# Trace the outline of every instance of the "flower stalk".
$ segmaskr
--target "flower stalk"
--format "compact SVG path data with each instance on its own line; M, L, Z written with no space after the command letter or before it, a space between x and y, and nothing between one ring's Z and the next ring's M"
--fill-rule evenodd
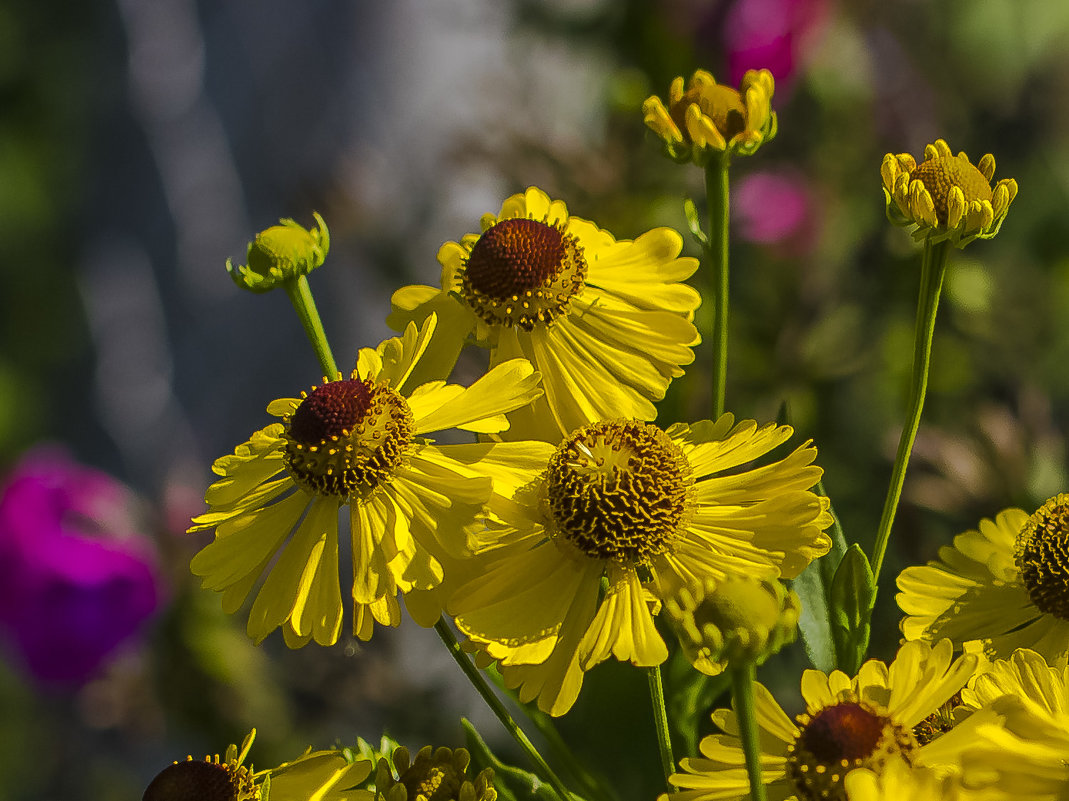
M728 172L730 156L725 152L710 159L705 168L706 191L709 220L709 237L704 249L708 289L705 296L713 298L712 363L712 419L718 419L725 411L728 327L729 249L729 181Z
M923 255L915 334L908 418L901 434L890 483L884 505L871 560L873 576L877 585L904 482L906 471L920 422L926 394L936 315L948 257L952 244L948 239L933 243L930 239L925 242Z
M674 770L675 763L671 743L660 666L653 666L646 669L658 743L660 756L665 779L667 783Z
M739 728L739 736L745 757L746 767L751 789L750 796L753 801L765 801L766 796L763 782L760 757L759 729L756 721L754 687L756 668L756 663L751 661L737 666L729 667L734 705Z
M306 275L300 275L283 282L286 292L301 322L307 336L315 351L325 378L332 381L339 373L311 292Z
M569 801L573 796L561 780L554 772L531 741L515 721L490 687L479 670L464 653L444 618L440 618L434 627L453 659L504 727L539 770L556 792L562 801Z

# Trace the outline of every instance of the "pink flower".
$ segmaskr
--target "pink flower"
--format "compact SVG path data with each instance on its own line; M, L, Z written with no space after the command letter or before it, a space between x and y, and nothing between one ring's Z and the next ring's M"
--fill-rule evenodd
M818 32L827 16L827 0L736 0L727 13L723 23L723 41L727 54L729 83L737 84L748 69L770 69L775 79L778 95L782 95L788 87L802 63L814 37Z
M142 630L144 623L158 609L161 593L154 542L136 531L133 510L134 497L129 490L110 476L74 463L62 449L40 447L24 455L0 489L0 635L34 678L46 683L82 684L96 674L117 650Z
M731 208L735 227L741 237L755 243L769 245L781 245L792 251L809 250L816 236L813 205L805 179L791 171L763 171L747 175L738 180L733 190Z

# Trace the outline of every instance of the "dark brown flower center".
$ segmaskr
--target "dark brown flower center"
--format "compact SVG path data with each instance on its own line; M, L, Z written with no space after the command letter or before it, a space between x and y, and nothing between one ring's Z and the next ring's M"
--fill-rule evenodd
M1017 537L1015 545L1015 561L1031 601L1043 612L1069 621L1069 494L1060 494L1048 501L1028 519Z
M233 771L230 765L215 762L187 760L173 764L159 773L145 790L142 801L234 801L252 801L259 798L259 791L254 786L245 769L240 767Z
M485 231L472 248L461 277L461 294L472 309L484 320L492 325L517 326L530 331L537 323L548 324L565 311L571 298L582 289L587 270L582 248L574 236L566 233L563 228L540 221L523 218L513 218L500 221Z
M313 445L330 439L347 436L369 411L371 400L370 391L363 381L351 379L327 383L313 390L303 401L291 418L289 433L296 440L306 445Z
M943 225L947 224L949 192L955 185L961 189L967 204L971 201L992 201L993 193L989 180L973 165L965 158L958 156L941 156L921 162L910 174L910 180L920 180L932 198L938 222Z
M862 766L880 773L889 758L901 758L909 762L917 743L911 732L864 703L846 700L824 708L812 715L805 714L796 719L802 733L788 747L787 774L800 798L809 801L846 801L842 780L849 771Z
M657 426L636 421L610 421L591 424L574 433L558 447L548 466L546 485L546 503L550 529L593 558L617 560L628 563L641 562L670 548L689 510L687 498L692 481L690 466L679 447Z
M284 419L286 446L285 462L296 482L309 493L342 498L367 494L389 479L400 464L412 440L413 418L407 402L387 385L357 378L355 372L351 379L329 382L307 394L293 414Z

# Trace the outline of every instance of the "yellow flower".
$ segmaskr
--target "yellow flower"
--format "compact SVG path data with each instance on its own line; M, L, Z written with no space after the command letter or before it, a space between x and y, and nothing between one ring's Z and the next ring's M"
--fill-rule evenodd
M226 265L227 272L239 287L258 293L266 292L289 281L305 275L322 265L329 251L330 242L329 231L322 217L317 213L313 213L317 225L316 229L306 229L291 219L280 219L280 225L270 227L259 233L247 248L247 265L235 267L228 258Z
M257 733L254 728L244 740L240 752L236 745L229 745L224 761L217 755L196 762L190 757L184 762L177 762L158 774L146 790L142 801L261 801L373 801L374 795L368 791L356 789L372 772L370 760L352 760L339 750L306 751L302 756L271 769L254 772L252 766L244 764Z
M350 379L329 381L298 398L276 399L267 410L283 420L258 431L231 455L217 459L212 470L220 477L205 493L210 510L194 519L190 531L215 529L215 539L194 557L190 566L206 587L223 593L223 609L232 614L240 608L266 569L267 575L253 602L246 630L257 643L281 625L289 647L298 647L313 639L321 645L333 644L339 636L342 614L339 574L338 514L342 505L349 504L353 580L354 634L368 640L376 623L395 626L401 622L397 594L404 594L409 611L421 625L433 625L441 611L433 589L442 581L442 559L466 553L466 530L473 525L491 491L491 479L452 458L453 445L435 445L426 435L453 427L476 433L498 433L509 426L504 414L528 402L539 393L537 375L523 358L501 363L468 388L437 381L415 386L411 378L432 339L437 318L430 316L419 329L410 324L402 337L386 340L377 349L363 348Z
M897 760L916 767L943 767L947 749L940 747L941 739L920 747L911 730L961 688L973 672L978 658L970 654L952 661L952 644L945 640L933 648L924 643L906 643L889 667L879 660L868 660L853 679L840 671L805 670L800 686L807 711L792 721L763 685L755 684L756 716L760 732L762 773L769 800L793 797L805 801L846 798L842 780L857 769L867 769L881 775ZM735 712L721 709L711 717L723 734L706 736L700 743L701 758L685 758L669 782L680 790L658 801L740 801L749 797L749 786Z
M667 156L678 162L692 161L703 167L713 155L751 155L765 142L775 138L778 119L770 104L774 91L774 78L767 69L746 71L738 90L717 83L709 72L700 69L694 73L685 91L683 77L676 77L670 86L668 107L656 96L649 97L643 105L644 123L662 140Z
M886 154L881 165L881 173L888 217L895 225L914 227L913 236L915 240L929 239L932 243L948 239L959 249L977 238L988 239L996 235L1018 190L1015 179L1001 179L993 188L991 183L995 170L995 160L991 154L984 155L977 165L973 165L964 151L954 156L945 140L939 139L925 147L925 160L918 165L911 154Z
M375 798L379 801L496 801L497 792L493 785L493 768L486 768L473 777L466 775L471 755L463 748L454 750L443 747L432 750L431 746L424 746L412 761L407 747L397 747L391 754L393 770L386 758L379 758L375 779Z
M585 671L611 656L641 666L658 665L667 657L667 647L654 626L654 613L662 601L736 572L769 578L796 576L811 560L829 551L831 541L822 531L832 523L825 501L810 491L821 475L814 446L807 442L782 459L757 467L749 466L791 437L790 427L734 421L730 413L713 422L674 425L666 431L641 421L619 420L594 423L578 430L555 449L546 443L504 443L491 456L510 465L495 464L495 495L490 511L496 516L467 565L469 579L451 594L447 606L461 632L499 664L506 683L517 688L524 703L537 698L540 709L556 716L568 711L579 693Z
M1031 518L1025 511L1013 508L1002 511L994 520L982 520L978 528L956 536L953 547L940 548L940 561L906 568L898 578L898 605L907 615L901 624L906 640L951 638L959 647L975 640L990 658L1007 657L1017 648L1026 647L1040 652L1049 662L1064 666L1069 656L1069 537L1069 495L1063 494L1050 499Z
M1019 649L1007 660L995 660L977 675L961 693L964 706L991 717L998 716L998 723L989 722L976 728L971 748L963 755L964 779L978 786L996 786L1012 799L1043 799L1047 801L1069 797L1069 767L1065 758L1069 750L1069 669L1050 667L1040 653L1027 649Z
M569 215L564 202L553 200L536 187L506 200L498 215L483 215L480 234L471 234L440 248L441 287L407 286L394 293L389 324L398 329L435 311L441 320L428 363L451 367L468 337L490 348L491 365L522 355L541 372L546 396L512 415L508 440L539 439L554 443L584 423L622 416L651 420L657 414L652 402L663 397L669 381L694 359L692 348L700 339L690 319L701 300L695 290L683 283L699 265L695 258L678 258L683 242L678 232L658 227L633 241L618 240L589 221Z
M962 788L959 776L941 774L935 771L919 767L912 768L902 760L895 760L888 763L881 774L865 768L851 771L845 778L843 784L848 801L993 801L1004 798L1009 801L1008 796L1002 793L981 792Z

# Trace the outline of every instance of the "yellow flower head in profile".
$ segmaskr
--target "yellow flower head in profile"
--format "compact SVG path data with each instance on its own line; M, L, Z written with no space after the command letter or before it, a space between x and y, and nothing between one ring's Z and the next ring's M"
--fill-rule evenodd
M923 643L906 643L889 666L877 660L868 660L853 679L840 671L829 674L809 669L802 676L801 692L807 711L792 721L764 686L755 684L756 717L760 731L762 778L769 798L795 798L799 801L845 800L844 782L855 770L868 769L879 776L894 769L891 763L902 762L909 766L943 768L951 750L940 746L941 738L920 746L912 730L960 689L974 672L977 658L971 654L952 661L952 644L946 640L933 647ZM662 795L658 801L742 801L749 798L750 789L735 712L721 709L711 717L723 734L706 736L700 743L701 758L685 758L669 782L679 790L670 796Z
M1032 515L1020 509L1006 509L993 520L982 520L977 530L970 530L954 538L954 546L940 548L939 561L922 566L907 567L899 576L897 602L906 615L901 624L905 639L933 641L947 636L959 646L976 641L990 658L1006 658L1018 648L1033 648L1051 663L1064 667L1069 659L1069 494L1061 494L1050 499Z
M143 801L180 801L184 799L195 798L207 801L260 801L261 789L251 765L244 764L256 735L255 728L245 738L239 753L237 745L230 744L223 760L217 755L207 756L202 760L195 760L190 756L184 761L175 762L156 775L143 794Z
M924 159L919 165L911 154L886 154L881 165L881 174L888 218L896 225L914 228L912 236L917 240L928 239L933 243L946 240L960 248L977 238L988 239L996 235L1018 190L1015 179L1001 179L992 187L996 159L989 153L974 166L964 152L954 155L945 141L941 139L926 146Z
M965 709L974 710L974 717L986 717L983 725L975 727L972 746L962 757L963 778L976 786L996 786L1007 798L1060 799L1069 797L1069 769L1065 757L1069 750L1069 668L1049 666L1040 653L1020 648L1007 659L996 660L982 668L961 694Z
M814 446L807 442L776 462L763 459L792 435L790 427L744 421L737 424L729 413L716 421L674 425L667 430L636 420L601 421L576 430L556 448L546 443L504 443L494 450L493 460L509 459L510 467L495 471L495 497L489 506L493 517L467 564L468 579L451 592L447 606L461 632L499 664L505 682L518 690L523 703L537 698L540 709L555 716L567 712L578 696L585 671L610 657L652 667L667 659L668 650L654 623L655 610L668 599L699 590L706 579L721 580L736 572L771 579L796 576L811 560L829 551L831 541L823 531L832 523L825 500L810 491L821 475Z
M667 108L658 96L650 96L643 105L644 122L662 141L666 155L678 162L692 161L703 167L712 156L751 155L764 143L774 138L777 130L777 117L770 103L775 90L773 75L766 69L746 71L738 89L717 83L711 74L704 70L696 70L685 90L682 76L675 77L670 87Z
M444 244L437 255L442 267L440 288L410 285L395 292L388 324L397 329L437 312L440 323L426 363L452 368L463 345L470 339L489 348L492 365L517 357L527 358L542 375L545 397L510 415L509 440L534 439L555 443L577 427L596 420L625 416L648 420L657 414L652 402L662 398L671 379L683 374L682 366L690 363L699 335L690 320L701 299L696 291L683 283L698 267L697 259L680 257L682 236L668 228L655 228L632 241L618 240L589 221L569 215L565 205L533 187L506 200L498 214L483 215L480 233Z
M313 213L317 228L307 230L291 219L281 219L279 225L270 227L259 233L247 248L247 265L234 266L228 258L226 265L227 273L239 287L258 293L263 293L309 273L323 264L330 247L329 231L323 218L317 213Z
M232 614L240 608L265 571L267 575L253 602L246 630L257 643L281 625L289 647L300 647L312 639L323 646L333 644L339 636L342 614L339 574L338 518L341 507L348 503L352 561L353 632L363 640L370 638L375 623L394 626L400 623L399 592L418 623L433 626L441 612L433 590L443 579L442 560L466 554L466 535L491 493L491 479L450 457L457 445L435 445L427 436L452 427L475 433L497 433L509 427L505 414L539 395L538 376L525 359L506 360L467 388L438 381L416 385L411 379L434 334L436 319L432 314L419 329L411 324L402 337L386 340L376 349L362 349L351 377L329 381L298 398L276 399L267 410L282 420L266 427L212 466L219 478L205 493L210 510L194 519L190 531L215 530L215 539L194 556L190 567L206 588L221 592L224 610Z

